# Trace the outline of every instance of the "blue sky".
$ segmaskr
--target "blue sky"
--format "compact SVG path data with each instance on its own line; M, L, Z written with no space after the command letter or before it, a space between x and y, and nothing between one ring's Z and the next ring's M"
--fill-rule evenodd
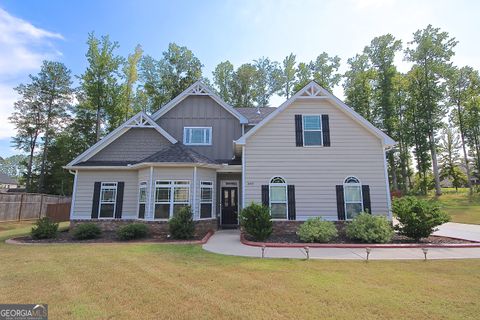
M416 1L382 0L306 1L269 0L179 1L116 0L79 1L0 0L0 156L5 157L19 152L10 148L10 137L15 133L8 119L16 97L12 88L27 80L29 73L36 73L43 59L54 59L65 63L75 75L81 74L86 66L85 54L87 33L94 30L97 35L107 34L120 43L119 53L125 56L133 50L136 44L141 44L146 54L159 57L171 41L191 49L204 65L204 75L210 77L212 71L218 63L228 59L236 66L264 56L280 61L291 52L295 52L298 61L310 61L323 51L342 57L342 72L345 71L346 60L362 50L373 37L390 32L406 44L411 40L413 32L430 24L443 29L459 40L454 61L458 65L468 64L480 70L480 45L478 41L480 1ZM409 65L402 61L403 54L396 57L401 71L406 71ZM280 104L282 98L274 97L270 103L274 106ZM342 98L342 90L340 86L333 91Z

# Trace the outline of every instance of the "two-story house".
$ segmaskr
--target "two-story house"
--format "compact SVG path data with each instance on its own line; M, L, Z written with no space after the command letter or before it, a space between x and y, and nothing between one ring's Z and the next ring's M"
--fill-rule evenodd
M390 199L385 151L395 144L393 140L316 83L312 81L277 108L234 108L226 103L204 84L197 82L150 116L141 111L76 158L65 167L75 174L71 214L72 225L87 220L94 220L107 230L115 229L118 225L140 220L149 224L153 230L165 230L166 223L181 206L191 206L198 229L238 226L239 211L251 202L262 203L270 208L272 219L283 225L289 221L303 221L310 217L320 216L328 220L349 220L363 210L375 215L384 215L390 217Z

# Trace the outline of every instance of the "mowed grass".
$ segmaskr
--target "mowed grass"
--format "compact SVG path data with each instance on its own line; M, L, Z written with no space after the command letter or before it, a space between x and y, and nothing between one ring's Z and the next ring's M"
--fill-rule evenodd
M0 302L5 303L49 303L50 319L320 319L478 319L480 295L480 260L436 261L372 261L368 263L357 261L269 260L223 256L203 251L198 245L125 244L16 246L3 244L3 240L13 234L11 230L0 232ZM25 233L25 227L21 227L17 234Z
M480 193L474 193L473 196L470 196L467 188L459 188L457 192L454 188L443 188L442 190L443 194L439 197L435 198L432 194L431 198L438 200L444 210L451 215L452 222L474 224L480 224Z

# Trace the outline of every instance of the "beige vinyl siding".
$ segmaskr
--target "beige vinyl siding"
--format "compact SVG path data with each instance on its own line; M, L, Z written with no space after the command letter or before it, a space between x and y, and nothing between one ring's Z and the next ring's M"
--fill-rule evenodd
M166 147L172 145L169 141L155 129L151 128L131 128L99 152L89 159L92 161L139 161L161 150Z
M120 182L125 182L122 215L122 219L132 219L137 217L138 182L138 175L137 171L118 170L110 171L79 170L77 174L77 185L75 197L75 201L73 219L87 219L91 218L93 195L95 182Z
M298 220L313 216L323 216L330 219L336 219L337 215L336 194L335 186L341 184L347 176L355 176L365 185L370 185L372 213L386 215L388 211L384 159L384 151L380 139L372 134L342 111L327 101L321 99L313 101L297 101L287 108L266 124L247 140L246 149L246 171L245 204L253 201L261 203L261 185L268 184L270 179L275 176L281 176L286 179L287 183L295 185L296 197L296 212ZM329 114L331 147L296 147L294 114Z
M213 196L212 207L212 217L215 218L216 216L216 190L217 186L216 181L216 174L217 176L216 170L212 169L202 168L197 168L197 190L196 188L197 199L195 211L196 213L196 218L200 218L200 213L201 191L201 181L209 181L213 182L213 191L212 198ZM193 193L193 186L192 191Z

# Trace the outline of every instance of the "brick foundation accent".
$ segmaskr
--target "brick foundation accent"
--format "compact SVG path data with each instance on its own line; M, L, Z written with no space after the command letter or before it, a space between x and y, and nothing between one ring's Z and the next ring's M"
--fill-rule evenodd
M99 219L82 219L80 220L71 220L69 229L71 233L79 224L88 223L94 223L98 225L103 232L114 232L122 226L134 223L142 223L148 226L151 236L157 238L163 238L167 239L169 234L169 227L167 221L147 221L131 219L127 220L113 219L109 220ZM210 219L206 220L199 220L195 221L195 229L194 236L197 238L203 238L209 230L217 230L217 219Z
M300 225L301 225L306 221L273 221L273 230L272 235L277 236L279 236L289 234L296 234L297 231ZM345 227L346 223L345 221L334 221L335 224L339 232L340 233L344 232Z

